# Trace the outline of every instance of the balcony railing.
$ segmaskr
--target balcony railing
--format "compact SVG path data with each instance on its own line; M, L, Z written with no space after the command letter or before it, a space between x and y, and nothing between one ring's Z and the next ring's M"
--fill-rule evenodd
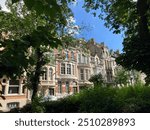
M61 74L55 78L59 78L70 79L76 79L78 78L74 75Z
M39 82L42 84L40 85L55 85L55 81L51 81L45 80L46 81L43 80Z

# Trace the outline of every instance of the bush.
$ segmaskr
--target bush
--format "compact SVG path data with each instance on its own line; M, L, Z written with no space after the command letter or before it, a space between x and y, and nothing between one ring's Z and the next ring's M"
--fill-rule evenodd
M73 95L56 101L52 101L40 102L38 100L31 104L27 104L27 105L20 109L19 108L11 110L10 112L37 112L58 113L75 113L79 112L98 113L111 113L111 112L115 113L115 112L119 113L123 112L127 113L127 112L131 113L136 112L134 113L145 112L150 112L150 87L147 87L141 84L137 84L133 86L124 87L120 88L106 87L96 87L89 89L81 91L79 94ZM37 109L32 109L35 108Z

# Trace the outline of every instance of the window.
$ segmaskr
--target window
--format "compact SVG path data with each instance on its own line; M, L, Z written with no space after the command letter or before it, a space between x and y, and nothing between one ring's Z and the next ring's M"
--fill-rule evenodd
M6 83L6 79L3 79L2 82L5 83Z
M71 57L73 61L74 59L74 54L75 53L71 52Z
M9 109L18 108L19 106L19 102L11 102L13 103L8 103L7 106Z
M8 93L11 94L18 94L19 92L19 80L10 80L9 83L9 88Z
M61 63L61 74L65 74L65 64L63 63Z
M6 93L5 92L5 86L2 86L2 94Z
M107 70L107 79L109 82L112 81L113 76L112 75L112 71L111 70Z
M81 54L78 54L78 63L81 63Z
M69 93L69 82L67 80L66 85L66 92Z
M83 80L84 80L84 70L82 69L80 69L80 79Z
M66 60L68 60L68 50L66 53Z
M54 88L49 88L49 93L50 95L54 95Z
M49 70L49 76L50 80L53 80L53 69L51 67Z
M74 94L77 93L77 87L73 87L73 92Z
M67 74L71 74L71 64L67 64Z
M75 75L75 65L72 65L72 74Z
M85 70L86 80L90 79L88 77L88 69Z
M87 57L87 64L89 64L89 57Z
M26 88L25 84L22 88L22 93L25 93Z
M92 56L91 58L91 62L95 62L95 60Z
M93 69L93 75L97 74L96 73L96 69L94 67Z
M58 93L62 93L62 85L61 81L58 81Z
M43 69L42 80L47 80L47 68L45 68Z
M82 57L82 63L86 63L86 58L83 54Z
M11 94L18 94L19 92L19 85L11 85L10 84L8 93Z

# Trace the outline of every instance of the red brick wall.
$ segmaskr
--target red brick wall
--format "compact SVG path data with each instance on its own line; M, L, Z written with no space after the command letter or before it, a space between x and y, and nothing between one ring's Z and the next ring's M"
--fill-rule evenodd
M74 54L75 60L76 62L77 60L77 52L76 50Z
M56 75L60 75L60 63L58 63L57 67L56 65L57 69L56 67L57 73Z
M73 92L73 86L71 84L69 87L69 92Z
M69 51L68 54L68 59L71 60L71 51Z
M66 93L66 87L63 83L62 88L62 93Z

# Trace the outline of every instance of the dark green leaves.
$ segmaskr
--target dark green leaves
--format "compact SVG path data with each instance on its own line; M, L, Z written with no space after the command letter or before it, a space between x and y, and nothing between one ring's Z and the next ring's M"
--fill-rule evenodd
M21 0L12 0L12 4L19 2Z

